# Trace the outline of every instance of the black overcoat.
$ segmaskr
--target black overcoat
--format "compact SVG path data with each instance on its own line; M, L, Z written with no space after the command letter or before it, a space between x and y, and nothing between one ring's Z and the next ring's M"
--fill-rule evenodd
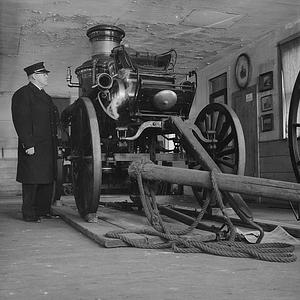
M18 137L18 152L17 181L28 184L45 184L53 182L56 177L57 140L57 126L59 118L59 113L50 96L30 82L28 85L22 87L13 94L12 101L12 115L13 121ZM34 146L35 151L35 155L27 155L25 150Z

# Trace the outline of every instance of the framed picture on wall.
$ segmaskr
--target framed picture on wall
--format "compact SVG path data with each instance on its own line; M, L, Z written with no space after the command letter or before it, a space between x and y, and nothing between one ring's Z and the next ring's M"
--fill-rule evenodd
M263 132L272 131L273 129L273 114L271 113L267 114L265 114L261 116L261 131Z
M273 88L273 71L269 71L271 72L262 73L264 74L259 75L259 81L258 86L259 92L267 91L268 90L272 90Z
M268 95L261 97L261 111L263 112L268 111L273 109L273 100L272 95Z

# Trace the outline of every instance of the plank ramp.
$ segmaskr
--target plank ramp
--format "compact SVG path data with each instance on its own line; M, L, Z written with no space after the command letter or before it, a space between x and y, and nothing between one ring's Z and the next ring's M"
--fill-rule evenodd
M152 230L152 228L148 223L146 217L139 213L133 212L122 211L115 209L103 207L98 210L98 223L87 223L80 217L74 207L64 205L62 206L52 206L53 213L54 213L60 216L63 220L74 228L100 245L107 248L122 247L128 247L128 244L119 239L109 238L104 235L108 232L115 230L135 230L147 228ZM156 236L132 233L124 234L124 235L132 240L136 242L146 242L150 244L158 244L164 242L160 237ZM210 232L195 229L193 232L183 237L188 240L191 239L199 241L215 240L215 234ZM168 228L175 230L183 230L187 226L179 222L163 215L163 220Z

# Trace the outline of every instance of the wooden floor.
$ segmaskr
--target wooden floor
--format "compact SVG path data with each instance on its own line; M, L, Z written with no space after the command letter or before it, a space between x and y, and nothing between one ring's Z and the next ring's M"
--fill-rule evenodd
M261 300L298 300L300 293L299 279L300 275L300 259L292 263L274 263L245 258L233 258L203 254L186 254L174 253L169 250L140 249L129 247L106 248L93 241L61 219L44 220L40 223L27 223L21 220L21 198L0 198L0 299L6 300L13 299L27 300L54 299L74 300L85 299L113 300L134 299L143 300L153 299L180 300L184 299ZM296 246L295 254L300 258L300 247ZM285 219L294 217L285 213L281 216ZM72 201L70 196L65 202ZM103 218L107 217L103 211ZM266 213L260 215L266 217Z

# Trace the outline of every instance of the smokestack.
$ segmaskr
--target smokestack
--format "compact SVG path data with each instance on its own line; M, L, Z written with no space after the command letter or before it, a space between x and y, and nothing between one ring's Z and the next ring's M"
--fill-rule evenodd
M89 38L92 45L92 57L103 54L106 55L110 55L111 51L114 47L119 46L121 42L125 35L125 32L120 28L116 26L110 25L100 24L102 25L97 25L88 29L87 31L87 35Z

